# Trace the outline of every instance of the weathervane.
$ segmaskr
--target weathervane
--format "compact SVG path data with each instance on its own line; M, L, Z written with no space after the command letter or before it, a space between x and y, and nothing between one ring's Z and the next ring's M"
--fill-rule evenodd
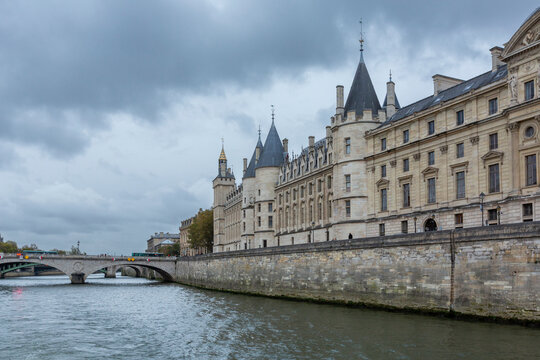
M389 81L392 82L392 73L390 68L389 75Z
M360 51L363 52L363 45L364 41L363 36L363 26L362 17L359 22L361 28L360 35L360 41L359 39L360 45Z
M274 122L274 116L275 114L274 105L271 105L272 118L272 122Z
M259 127L258 132L259 138L261 135L261 126L259 123Z

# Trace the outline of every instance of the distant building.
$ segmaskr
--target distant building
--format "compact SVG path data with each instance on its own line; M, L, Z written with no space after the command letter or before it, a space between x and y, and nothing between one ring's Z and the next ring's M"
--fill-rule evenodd
M168 245L172 245L180 241L180 234L174 234L159 232L161 233L156 233L147 240L147 252L159 252L160 247Z
M242 183L237 186L223 148L218 161L218 174L213 181L214 199L214 252L227 251L293 244L439 230L540 220L539 158L540 153L540 7L522 25L504 46L490 49L492 61L490 70L466 81L439 74L433 76L434 92L423 99L402 108L397 100L394 82L389 78L385 99L381 107L369 75L362 53L346 102L342 85L337 86L336 111L326 128L326 137L317 141L309 135L308 146L298 154L289 155L287 139L280 140L273 120L263 146L260 135L249 163L245 158Z
M192 223L196 216L192 217L181 221L181 224L179 228L180 232L180 256L193 256L207 253L207 248L192 248L189 243L189 229Z

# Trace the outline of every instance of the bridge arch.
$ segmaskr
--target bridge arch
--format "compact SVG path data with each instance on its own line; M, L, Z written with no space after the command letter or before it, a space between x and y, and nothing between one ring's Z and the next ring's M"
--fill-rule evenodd
M71 278L68 268L57 264L48 263L47 261L29 258L30 259L12 258L0 260L0 268L4 265L19 264L26 264L20 267L21 268L28 267L38 265L45 265L50 267L63 273ZM17 269L7 269L6 273ZM1 273L5 273L4 271L0 271Z
M159 267L154 263L147 263L139 262L135 263L126 261L117 261L113 262L107 266L99 265L100 266L89 267L88 269L84 268L84 281L87 279L88 275L107 267L112 266L116 267L117 269L123 267L129 267L135 269L136 267L143 268L147 268L155 271L162 277L164 282L172 282L174 278L173 274L171 274L166 270ZM140 274L140 269L134 270Z

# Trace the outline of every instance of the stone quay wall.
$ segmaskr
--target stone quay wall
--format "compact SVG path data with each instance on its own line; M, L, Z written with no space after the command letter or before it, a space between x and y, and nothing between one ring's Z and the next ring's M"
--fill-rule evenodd
M176 282L211 289L269 296L430 312L437 312L495 318L540 324L540 222L535 222L393 236L323 242L213 254L178 259L176 266Z

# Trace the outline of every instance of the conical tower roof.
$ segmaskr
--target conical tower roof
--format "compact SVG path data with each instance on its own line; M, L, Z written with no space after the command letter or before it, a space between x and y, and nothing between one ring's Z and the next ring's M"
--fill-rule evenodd
M398 100L397 95L394 95L395 99L395 107L396 109L400 109L401 108ZM384 109L387 105L387 96L386 94L385 99L383 103L383 107Z
M259 160L256 165L254 169L265 167L278 167L282 165L284 161L284 148L277 131L273 120L272 124L264 144Z
M260 135L259 133L258 141L250 161L245 173L243 177L243 179L248 178L255 177L256 156L257 149L258 147L261 155L263 149L263 145L261 141Z
M361 55L357 70L350 89L344 109L345 114L353 109L358 114L362 114L365 109L371 109L373 114L377 114L381 107L375 91L366 66L363 57L363 51Z

